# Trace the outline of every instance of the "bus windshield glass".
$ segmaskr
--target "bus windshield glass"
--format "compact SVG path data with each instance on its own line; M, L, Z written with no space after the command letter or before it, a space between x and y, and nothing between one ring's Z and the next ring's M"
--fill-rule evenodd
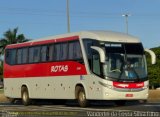
M144 50L142 44L140 43L136 43L132 44L128 43L105 43L103 44L105 49L106 55L106 61L104 65L103 66L103 72L105 77L108 78L121 81L122 80L133 81L137 80L139 81L145 78L147 78L146 62L144 54Z

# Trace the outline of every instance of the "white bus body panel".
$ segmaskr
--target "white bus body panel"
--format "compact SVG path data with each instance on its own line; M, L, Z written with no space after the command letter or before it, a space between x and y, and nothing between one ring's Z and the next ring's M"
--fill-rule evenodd
M135 92L129 91L130 92L117 91L113 89L113 85L112 81L109 81L101 79L94 75L87 75L85 76L77 76L53 77L33 78L29 78L5 79L5 94L7 97L14 98L21 98L21 89L22 85L26 85L28 89L30 98L35 99L75 99L75 88L77 84L82 84L85 90L86 95L87 99L94 100L132 100L147 99L148 97L148 88L145 88L148 86L148 82L147 80L144 84L144 89L140 91ZM126 97L126 94L133 94L133 97ZM102 82L107 85L105 86L106 85L102 86L103 85L99 82Z

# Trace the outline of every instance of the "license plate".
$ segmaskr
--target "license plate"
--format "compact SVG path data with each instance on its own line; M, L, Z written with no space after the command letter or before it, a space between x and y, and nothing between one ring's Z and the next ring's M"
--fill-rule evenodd
M133 97L133 94L126 94L125 97Z

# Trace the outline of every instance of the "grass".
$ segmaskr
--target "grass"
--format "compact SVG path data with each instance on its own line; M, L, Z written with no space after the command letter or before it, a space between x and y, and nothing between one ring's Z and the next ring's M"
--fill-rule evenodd
M148 100L153 101L160 101L160 90L159 89L157 90L151 90L149 91L149 95Z
M0 103L3 102L7 102L8 100L4 95L4 89L0 89Z

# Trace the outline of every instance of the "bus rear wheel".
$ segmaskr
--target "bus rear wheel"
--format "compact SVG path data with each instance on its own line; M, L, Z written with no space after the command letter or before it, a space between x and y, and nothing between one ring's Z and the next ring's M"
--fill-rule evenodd
M89 104L88 99L87 101L85 91L83 87L79 87L78 90L77 95L77 99L80 106L81 107L87 107Z
M30 101L29 96L28 89L26 87L22 87L22 90L21 95L22 101L25 106L28 106L30 104L31 100Z

